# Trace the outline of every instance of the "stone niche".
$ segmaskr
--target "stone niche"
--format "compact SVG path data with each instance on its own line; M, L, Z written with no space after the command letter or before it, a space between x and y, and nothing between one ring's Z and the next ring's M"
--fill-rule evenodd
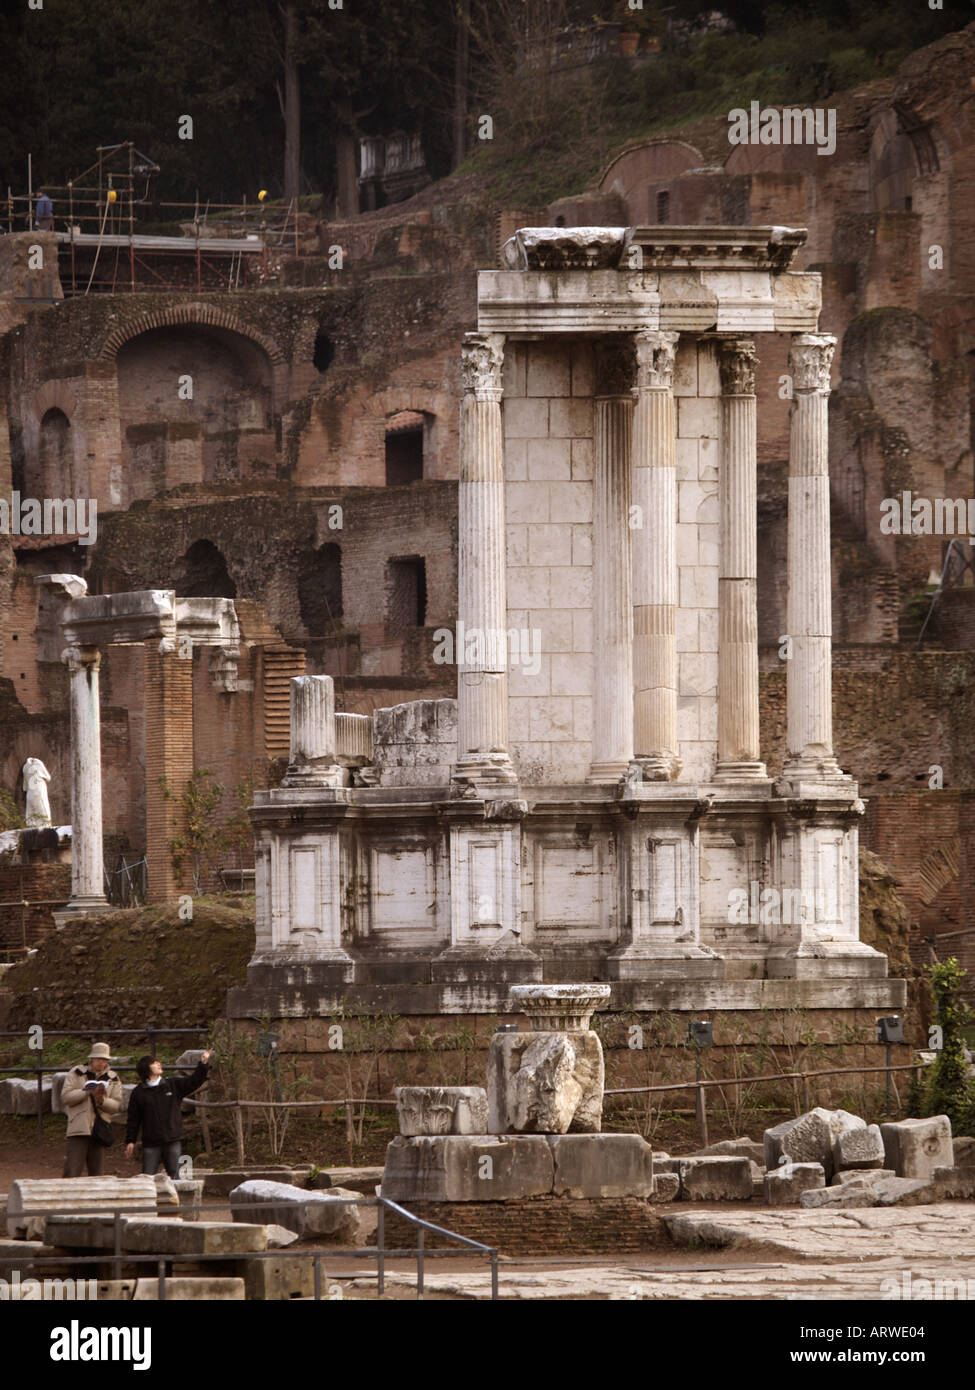
M500 269L478 273L478 324L460 345L461 472L458 493L458 625L430 636L457 663L457 700L417 701L374 712L352 727L328 697L292 715L293 765L322 772L258 794L252 812L257 848L258 943L245 987L230 992L232 1017L315 1016L345 1005L430 1015L502 1012L510 987L576 978L606 982L615 1009L902 1009L905 983L888 979L886 958L858 940L858 787L833 757L827 413L834 339L819 332L820 275L790 268L805 231L775 226L523 228L504 246ZM789 542L784 579L793 656L787 663L787 758L773 776L764 763L758 701L756 335L788 334L792 380ZM512 1076L532 1067L575 1072L582 1060L534 1053L524 1034L506 1053Z

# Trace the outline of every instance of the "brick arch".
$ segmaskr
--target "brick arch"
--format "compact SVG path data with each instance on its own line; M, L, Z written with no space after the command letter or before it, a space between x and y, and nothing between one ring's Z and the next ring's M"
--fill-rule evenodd
M115 327L105 340L98 354L98 360L113 361L124 343L153 329L177 326L209 326L221 328L250 340L263 350L273 364L281 365L285 356L274 340L256 330L234 314L218 306L207 304L192 303L169 306L149 312Z
M604 192L609 186L608 181L616 166L623 161L631 161L634 156L642 156L641 162L646 164L655 177L662 179L676 176L687 168L701 166L705 161L703 155L696 147L681 139L663 136L638 139L629 143L611 157L595 179L596 186Z
M78 407L77 399L71 390L62 382L53 380L43 384L34 395L31 404L31 410L39 424L49 409L59 409L72 423Z

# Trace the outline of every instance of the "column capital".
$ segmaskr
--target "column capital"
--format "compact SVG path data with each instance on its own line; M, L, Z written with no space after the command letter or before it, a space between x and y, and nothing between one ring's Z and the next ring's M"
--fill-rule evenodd
M465 393L477 399L488 401L500 401L502 396L502 372L505 338L503 334L471 332L464 335L461 352L461 365Z
M92 668L96 670L100 667L101 653L99 649L94 647L83 647L72 645L64 649L61 655L61 659L68 667L70 672L75 672L84 668Z
M614 398L624 397L629 400L634 386L636 369L636 355L632 338L626 334L615 334L594 340L595 379L594 396L598 398Z
M755 369L758 362L754 340L742 337L718 337L717 342L722 396L751 396L755 394Z
M832 334L800 334L793 337L790 352L790 366L793 379L794 392L830 394L830 371L837 340Z
M637 375L634 394L647 390L671 391L679 333L669 331L639 330L632 335L635 346Z

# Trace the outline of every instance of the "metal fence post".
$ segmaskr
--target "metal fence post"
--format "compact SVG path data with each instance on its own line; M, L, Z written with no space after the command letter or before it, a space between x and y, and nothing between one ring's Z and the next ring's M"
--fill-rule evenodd
M417 1296L418 1300L422 1299L424 1295L424 1259L425 1237L425 1228L421 1226L418 1231L417 1264Z
M37 1135L38 1141L43 1141L43 1046L37 1051ZM53 1099L53 1087L52 1089L52 1101Z
M160 1259L157 1266L158 1280L158 1300L165 1301L167 1297L166 1286L166 1268L164 1259Z
M378 1209L377 1226L377 1250L378 1296L382 1296L384 1292L384 1263L385 1241L385 1209L381 1198Z
M117 1207L114 1212L113 1233L113 1247L114 1251L113 1270L113 1278L120 1281L122 1277L121 1254L121 1229L120 1212Z

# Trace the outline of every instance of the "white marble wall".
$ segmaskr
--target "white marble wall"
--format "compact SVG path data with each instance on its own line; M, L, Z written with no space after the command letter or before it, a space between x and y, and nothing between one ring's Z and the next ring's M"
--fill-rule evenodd
M511 755L525 783L562 784L585 781L591 760L592 714L592 472L593 444L592 353L586 344L507 344L504 379L504 436L506 492L508 627L540 633L540 668L535 675L522 663L509 666L509 734Z
M715 344L685 338L679 343L674 383L677 412L677 440L676 459L678 483L677 553L679 576L678 610L676 614L678 657L678 753L683 765L682 780L710 779L717 751L718 607L719 522L718 475L720 440L720 385Z
M543 342L506 344L504 398L508 626L540 632L540 671L532 675L520 664L511 664L509 682L510 751L523 783L563 784L586 781L591 759L593 671L592 642L592 353L586 343ZM677 614L678 670L678 736L683 780L711 778L717 749L719 375L715 345L685 337L679 346L674 385L677 426L679 608Z

